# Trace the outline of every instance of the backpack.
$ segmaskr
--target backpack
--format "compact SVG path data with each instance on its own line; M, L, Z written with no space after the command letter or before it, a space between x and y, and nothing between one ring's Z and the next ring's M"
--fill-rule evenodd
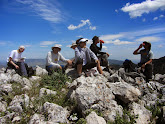
M123 65L126 73L127 72L136 72L136 68L135 70L136 66L131 60L126 59L123 63Z

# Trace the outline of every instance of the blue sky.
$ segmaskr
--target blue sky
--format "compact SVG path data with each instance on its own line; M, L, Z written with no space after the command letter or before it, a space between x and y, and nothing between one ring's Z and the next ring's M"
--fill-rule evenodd
M108 52L110 55L110 59L124 60L127 58L135 61L139 60L139 56L135 56L131 53L145 40L152 42L152 50L154 53L154 57L157 58L164 56L165 50L165 0L0 0L0 48L1 52L0 57L0 61L4 61L7 57L11 50L17 49L21 45L25 45L26 49L22 55L29 59L32 58L45 58L48 52L54 44L62 44L62 53L64 57L69 58L74 57L74 51L68 47L73 42L80 37L83 37L89 39L88 46L90 46L92 37L96 35L101 39L105 41L102 51Z

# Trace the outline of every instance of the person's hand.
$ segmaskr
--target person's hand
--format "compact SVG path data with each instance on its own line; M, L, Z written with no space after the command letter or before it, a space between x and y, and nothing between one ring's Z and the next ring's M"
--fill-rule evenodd
M111 56L107 53L106 53L108 57Z
M139 49L143 47L143 44L140 44L139 47Z
M95 60L95 63L98 63L99 61L100 60Z
M61 66L58 68L62 70L62 67Z
M145 64L144 64L140 67L145 68Z
M73 61L69 60L67 61L70 66L72 63L72 62Z
M14 66L16 67L14 68L19 69L19 66L17 65Z

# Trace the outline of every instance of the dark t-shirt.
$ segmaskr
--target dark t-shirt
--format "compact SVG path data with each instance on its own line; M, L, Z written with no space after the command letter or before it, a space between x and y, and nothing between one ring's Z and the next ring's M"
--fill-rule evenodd
M141 54L141 59L140 63L145 63L149 61L149 60L154 58L153 53L150 49L150 51L146 51L145 49L141 50L140 50L139 54Z

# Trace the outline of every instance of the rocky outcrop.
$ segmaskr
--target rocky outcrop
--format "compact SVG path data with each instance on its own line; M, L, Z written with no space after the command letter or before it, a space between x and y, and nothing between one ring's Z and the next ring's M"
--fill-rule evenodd
M99 116L94 112L93 111L86 117L87 123L88 124L106 124L106 121L104 120L105 119Z
M124 68L120 68L119 70L110 70L110 73L105 71L103 76L99 74L95 75L92 74L87 77L83 75L77 79L77 72L73 69L67 69L66 73L72 80L72 82L65 82L67 88L64 87L62 90L58 90L54 91L49 89L50 86L46 86L41 83L43 75L48 75L47 71L38 66L36 68L36 75L29 78L22 77L13 70L8 69L6 74L4 73L4 69L0 69L0 117L0 123L5 123L9 122L14 123L18 123L22 121L22 118L28 118L26 123L33 124L45 124L72 123L76 123L82 116L87 123L88 124L106 124L106 122L113 122L120 117L121 119L126 116L128 121L131 121L129 114L125 115L126 109L133 116L138 118L134 118L137 124L142 124L153 123L152 116L152 112L145 108L155 108L159 106L159 109L162 115L159 120L163 121L165 111L164 107L165 99L165 74L157 74L153 76L153 80L148 83L145 82L143 75L136 73L125 73ZM60 105L54 103L52 99L60 99L59 95L61 91L61 93L67 92L67 99L63 100L68 103L68 99L71 102L75 101L75 105L72 105L64 107ZM33 109L35 110L30 116L27 112ZM14 96L11 94L18 93ZM100 113L102 117L98 116ZM36 103L40 101L40 104ZM44 102L41 100L46 100Z

